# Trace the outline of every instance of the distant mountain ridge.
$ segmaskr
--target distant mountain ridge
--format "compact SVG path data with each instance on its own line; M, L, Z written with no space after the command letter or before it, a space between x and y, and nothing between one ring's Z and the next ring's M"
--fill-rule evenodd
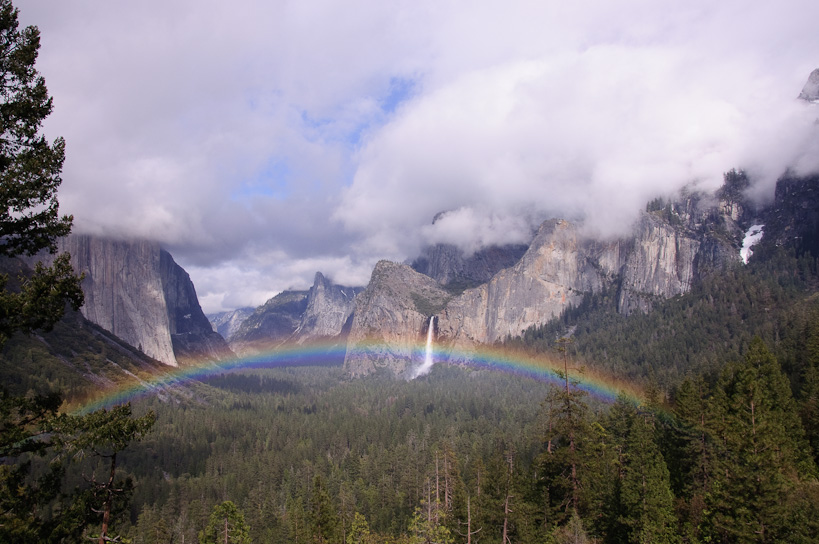
M213 314L205 314L210 322L214 330L222 336L225 340L229 342L234 334L238 331L243 321L247 319L253 313L255 309L251 307L245 307L234 310L221 312Z
M256 309L246 318L240 324L229 338L231 348L238 354L245 355L266 351L287 343L299 344L320 339L338 339L342 342L346 335L356 296L362 291L364 287L350 287L337 285L324 276L321 272L317 272L312 286L306 291L289 290L281 292Z

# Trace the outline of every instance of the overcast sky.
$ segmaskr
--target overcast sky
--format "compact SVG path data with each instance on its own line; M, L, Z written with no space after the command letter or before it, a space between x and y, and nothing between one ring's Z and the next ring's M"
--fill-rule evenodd
M761 198L771 197L775 180L788 166L802 172L819 168L818 107L795 100L811 71L819 66L819 2L779 0L592 1L322 0L139 0L15 0L22 24L39 26L42 46L38 63L56 105L43 130L48 138L66 137L67 155L60 194L61 210L75 216L75 232L157 239L191 275L205 312L258 305L285 288L308 288L317 270L343 285L365 285L376 260L413 258L423 244L445 241L473 250L487 244L525 241L539 220L556 216L584 220L588 231L611 237L626 232L647 200L693 183L707 189L720 185L723 173L733 167L747 169ZM436 212L451 212L432 226Z

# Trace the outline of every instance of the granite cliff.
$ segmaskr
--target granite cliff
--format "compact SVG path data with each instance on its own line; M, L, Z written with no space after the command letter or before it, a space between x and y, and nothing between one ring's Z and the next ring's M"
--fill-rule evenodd
M819 69L816 69L811 73L798 98L813 103L819 103Z
M173 366L194 358L207 357L222 359L232 355L224 340L213 331L198 302L194 287L187 273L174 262L173 258L156 243L145 241L126 241L83 235L70 235L59 242L59 252L70 252L73 267L85 276L82 285L85 296L85 303L81 310L84 317L162 363Z
M213 314L206 314L211 324L213 329L229 342L239 329L242 323L254 312L254 308L247 307L238 309L231 311L226 311Z
M613 240L592 239L584 235L579 225L560 219L547 220L539 228L528 249L516 263L495 273L487 282L458 294L405 266L383 261L376 266L369 285L356 304L345 365L350 374L359 376L385 367L396 375L406 375L408 369L419 361L419 354L411 352L425 334L431 316L436 316L435 327L436 344L446 349L468 350L476 345L500 341L509 336L517 336L530 327L544 324L571 306L579 304L585 296L603 291L616 292L619 313L648 312L656 301L688 292L694 282L732 263L738 263L740 246L751 212L741 193L748 182L742 174L734 172L727 174L725 187L714 195L685 191L673 200L659 199L649 204L635 225L632 236Z
M267 351L286 342L298 328L307 306L307 291L283 291L270 299L257 309L246 319L242 323L231 339L230 345L234 352L240 355L247 355Z
M333 338L343 334L354 309L356 296L364 289L360 287L348 287L334 284L320 272L316 272L314 283L308 292L307 299L307 306L299 324L293 334L294 339L299 343L322 338Z
M344 363L346 369L352 376L361 376L384 369L395 375L406 376L419 358L417 351L418 342L426 336L431 316L443 310L452 297L449 292L442 288L435 280L417 272L407 265L381 261L376 264L367 287L356 299L351 328L347 341L347 356Z

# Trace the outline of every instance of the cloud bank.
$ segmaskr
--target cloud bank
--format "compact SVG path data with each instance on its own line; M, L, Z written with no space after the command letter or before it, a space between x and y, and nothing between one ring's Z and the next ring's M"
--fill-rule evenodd
M63 210L75 215L75 231L159 239L191 274L206 312L258 304L282 289L307 287L318 269L341 284L366 284L375 260L411 258L425 243L448 242L472 251L488 244L523 241L542 218L558 216L584 220L588 231L611 236L625 233L647 200L691 184L714 189L731 167L749 171L757 198L770 198L775 180L787 167L803 172L819 169L818 107L795 100L809 73L819 65L818 4L793 0L776 3L716 2L583 1L572 4L517 1L498 6L460 1L336 2L246 1L239 4L185 0L124 3L66 0L56 3L18 0L22 24L37 24L43 37L38 66L56 103L44 131L48 137L65 136L68 150L60 196Z

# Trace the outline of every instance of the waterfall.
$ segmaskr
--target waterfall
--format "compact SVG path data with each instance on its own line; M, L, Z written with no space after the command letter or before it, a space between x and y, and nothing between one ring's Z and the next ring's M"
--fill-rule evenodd
M430 371L434 363L433 358L433 348L434 322L435 316L430 316L426 341L424 362L413 372L412 379L425 375Z

